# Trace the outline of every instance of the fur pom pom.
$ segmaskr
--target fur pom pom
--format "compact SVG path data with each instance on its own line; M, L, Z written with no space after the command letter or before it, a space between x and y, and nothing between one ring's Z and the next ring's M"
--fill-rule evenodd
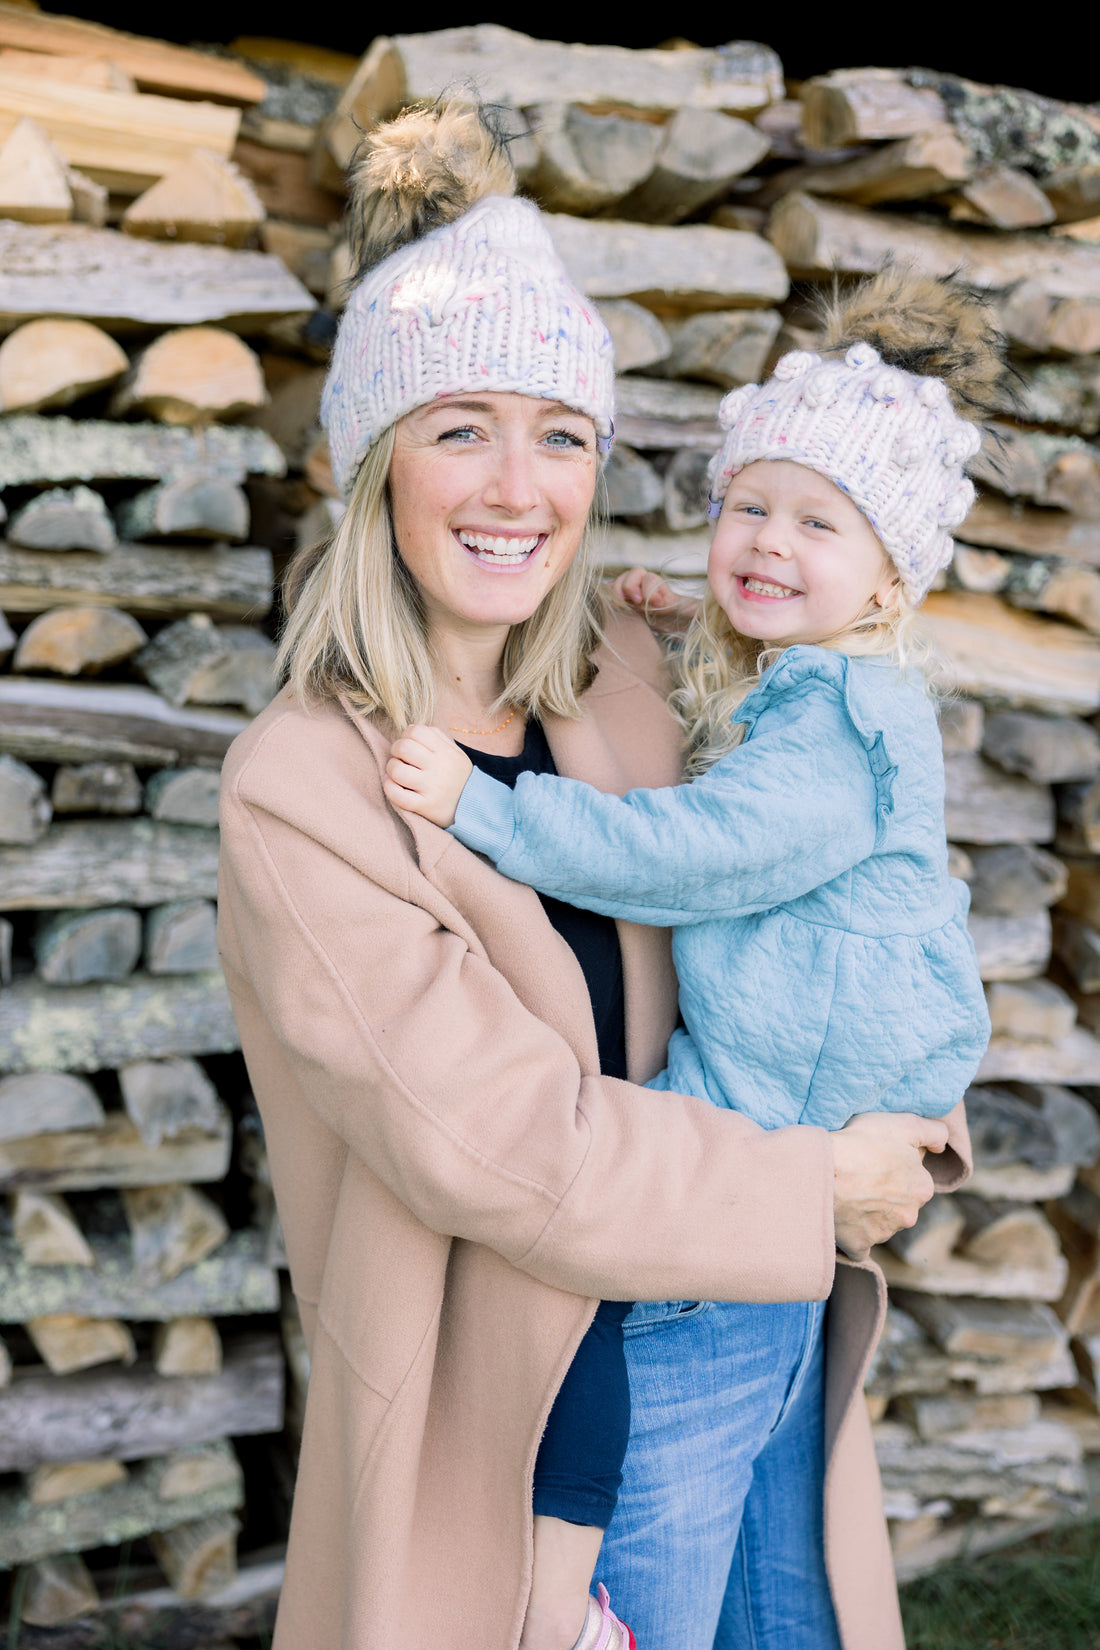
M358 278L391 253L440 226L459 218L484 196L514 194L515 178L504 138L493 128L487 111L472 103L442 100L433 105L413 107L367 134L349 171L348 232Z
M1004 341L984 300L953 279L930 276L911 266L888 264L881 272L844 291L836 291L824 302L825 349L839 352L860 341L873 345L886 364L919 376L941 379L949 391L957 413L968 419L981 418L996 408L995 392L1004 374Z

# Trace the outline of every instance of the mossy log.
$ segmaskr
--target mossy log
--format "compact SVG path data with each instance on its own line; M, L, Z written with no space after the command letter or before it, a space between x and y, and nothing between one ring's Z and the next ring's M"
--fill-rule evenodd
M0 1002L0 1065L11 1071L96 1071L138 1059L233 1052L240 1044L222 974L210 972L156 977L135 974L123 982L55 988L47 994L35 979L13 982Z
M254 547L232 548L217 544L207 548L152 548L124 542L105 553L77 551L61 556L49 551L21 549L0 541L0 605L9 613L39 613L62 606L121 606L132 614L172 617L197 611L223 618L260 618L270 609L273 593L272 557L268 550Z
M156 1148L166 1139L172 1139L188 1131L211 1134L221 1133L225 1113L213 1084L199 1063L191 1059L137 1061L121 1067L118 1077L124 1108L148 1147Z
M285 475L287 463L278 445L264 430L242 426L216 427L200 431L149 423L116 423L104 420L19 415L6 418L0 426L0 486L42 485L47 483L140 480L157 483L198 474L217 475L239 484L250 474Z
M0 677L0 752L33 761L131 763L169 768L177 762L207 762L217 767L233 739L247 724L247 719L228 711L174 707L148 688L119 684L74 683ZM182 812L157 816L197 824L216 824L217 773L213 771L214 813L210 819L209 794L197 781L191 788L207 798L203 807L195 800L192 812L203 816L185 819Z
M51 800L55 814L84 813L92 812L113 815L133 815L141 810L143 792L133 764L129 762L95 762L79 765L62 765L56 770L51 791Z
M9 328L27 320L53 316L86 319L114 332L215 322L249 333L283 317L305 317L317 307L313 297L276 256L215 246L163 243L81 225L37 225L0 221L0 327Z
M280 1343L276 1334L245 1335L227 1345L222 1372L215 1375L164 1378L143 1362L127 1371L98 1371L58 1378L25 1368L14 1372L11 1385L0 1394L0 1471L28 1471L44 1462L109 1457L124 1460L140 1459L229 1436L278 1431L282 1423L284 1367Z
M110 905L147 906L184 898L215 898L216 890L218 839L214 832L140 818L55 822L37 843L0 847L0 910L86 908Z
M249 1229L231 1233L215 1252L169 1279L142 1272L136 1267L130 1240L124 1235L89 1239L93 1265L31 1265L11 1238L0 1238L0 1322L19 1323L32 1318L70 1312L89 1318L116 1318L128 1321L168 1322L179 1319L237 1316L271 1312L278 1306L278 1279L264 1259L262 1233Z

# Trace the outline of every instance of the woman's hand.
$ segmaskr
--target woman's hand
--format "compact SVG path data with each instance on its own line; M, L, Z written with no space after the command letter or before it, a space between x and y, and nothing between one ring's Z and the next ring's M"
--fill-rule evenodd
M869 1113L856 1115L840 1130L833 1133L835 1234L837 1247L854 1260L864 1257L871 1246L884 1241L900 1228L914 1226L921 1207L933 1196L934 1183L923 1163L923 1151L942 1152L947 1144L948 1129L944 1120L922 1118L908 1113Z
M656 574L641 567L635 567L617 577L611 585L612 598L620 605L638 610L653 630L660 634L678 635L686 632L700 605L695 599L682 596Z
M423 725L412 725L393 743L383 782L384 793L394 807L419 814L443 828L453 823L459 798L472 770L472 762L450 737L437 728Z

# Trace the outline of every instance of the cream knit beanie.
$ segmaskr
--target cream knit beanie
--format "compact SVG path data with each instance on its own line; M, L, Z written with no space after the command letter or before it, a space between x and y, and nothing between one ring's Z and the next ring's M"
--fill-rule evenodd
M888 269L833 309L827 334L845 351L838 359L798 350L782 356L766 384L742 386L724 397L718 416L726 437L710 468L711 515L717 515L731 478L753 461L785 459L807 466L836 484L865 514L899 572L904 590L919 603L953 555L952 531L963 523L976 495L964 468L982 446L980 430L953 407L952 398L979 413L1002 370L1001 343L981 305L960 288L904 270Z
M613 434L614 368L611 338L597 312L573 286L554 248L538 207L508 194L514 183L510 165L476 109L458 103L411 111L373 133L353 181L352 209L364 274L348 297L321 403L334 476L345 498L349 495L363 457L379 434L405 414L440 396L471 390L506 391L560 402L593 418L601 452L609 450Z

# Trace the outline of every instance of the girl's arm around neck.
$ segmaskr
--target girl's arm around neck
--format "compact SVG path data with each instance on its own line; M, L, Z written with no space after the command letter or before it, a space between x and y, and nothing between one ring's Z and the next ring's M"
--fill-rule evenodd
M869 856L875 842L877 793L866 750L837 691L827 686L785 696L758 717L750 739L689 785L631 792L621 798L569 779L522 773L513 794L478 775L467 788L453 830L462 841L494 857L502 873L575 905L616 917L652 925L681 925L764 910L810 892Z

